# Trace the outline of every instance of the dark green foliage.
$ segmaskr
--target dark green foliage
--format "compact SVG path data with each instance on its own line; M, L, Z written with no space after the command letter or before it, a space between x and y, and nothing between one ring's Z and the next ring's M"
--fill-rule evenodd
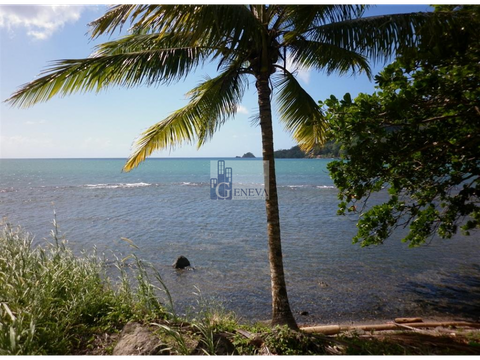
M421 244L435 233L444 238L450 238L461 228L466 235L480 225L480 50L478 33L472 24L479 24L478 6L460 10L469 15L462 30L469 40L468 45L454 41L446 34L443 48L428 48L428 44L422 44L418 50L405 52L397 61L385 68L376 78L377 92L372 95L360 94L353 102L348 94L340 101L333 96L324 102L328 109L334 138L343 144L345 155L343 161L335 161L328 165L336 186L340 189L339 213L355 212L359 214L358 233L353 242L361 241L362 246L382 243L397 226L409 226L409 232L404 240L412 246ZM371 193L388 190L389 200L382 204L375 204L367 209L361 207L361 202L369 200Z
M299 146L297 146L299 145L295 146L290 149L284 149L278 150L274 152L274 157L277 158L303 158L305 157L305 153L301 150Z
M308 156L315 157L332 158L336 158L340 157L342 153L340 144L334 141L330 140L325 143L321 148L314 150L310 153L306 155Z
M431 2L430 5L434 7L436 12L437 11L450 11L454 10L459 11L465 11L474 10L479 8L479 4L477 2L473 1L447 1L445 2Z
M269 334L265 336L265 345L273 354L280 355L305 355L326 354L325 347L325 343L314 336L291 330L286 327L275 327Z

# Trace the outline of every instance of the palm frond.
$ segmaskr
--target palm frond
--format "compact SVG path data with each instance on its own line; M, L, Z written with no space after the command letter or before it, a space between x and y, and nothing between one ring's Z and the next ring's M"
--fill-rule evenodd
M341 48L335 45L300 39L289 46L292 56L293 61L307 68L313 67L317 69L326 71L328 75L337 72L341 75L351 72L356 73L365 72L370 79L372 75L368 61L363 55L351 50Z
M292 133L293 138L297 141L301 149L307 152L324 143L325 139L327 125L320 107L317 103L302 87L290 72L285 71L279 81L275 84L278 88L277 102L282 123L284 123L286 130Z
M368 6L364 5L287 5L283 7L286 9L288 16L286 17L289 28L299 34L303 33L314 27L316 27L332 23L355 19L361 16Z
M165 45L165 37L161 37L156 33L151 34L142 34L128 35L116 40L102 43L96 46L94 51L90 57L98 57L112 55L122 54L141 51L147 49L162 48L161 45ZM165 46L165 48L169 48L169 46Z
M237 66L233 65L215 78L207 80L190 92L190 102L184 107L178 110L164 120L152 126L144 132L134 145L134 151L124 167L124 171L129 171L136 167L150 155L153 151L168 148L173 148L184 143L191 143L198 139L198 147L202 146L220 127L227 119L235 114L245 89L244 74L239 73Z
M226 120L236 114L237 110L237 106L241 101L247 84L244 80L244 75L237 72L235 68L223 75L207 81L193 91L192 98L196 101L198 108L198 112L202 114L202 118L201 125L199 129L197 147L199 148L207 141L212 138L214 134Z
M196 7L195 11L191 11L188 18L181 21L177 21L177 31L196 34L198 38L209 38L213 45L222 42L230 42L235 48L241 40L251 40L253 34L258 32L260 25L259 21L250 13L245 5L209 5ZM155 27L161 25L161 22L153 26Z
M209 53L202 47L162 48L147 49L134 52L123 52L122 47L127 48L132 46L129 42L119 42L112 42L104 46L100 46L94 57L82 59L64 60L57 61L54 65L40 74L41 77L23 86L6 101L14 106L28 107L40 102L46 101L57 95L64 96L76 92L99 91L115 85L130 87L137 86L141 84L152 85L167 84L180 79L184 77L206 59ZM141 41L134 46L141 48ZM109 53L113 55L104 55Z
M368 17L336 22L314 28L309 31L305 36L310 39L322 43L327 43L362 54L367 57L371 58L375 61L386 61L401 48L410 48L416 45L420 39L420 35L425 36L434 36L445 30L448 23L453 21L453 17L434 13L411 13L403 14L387 15Z
M180 37L178 34L170 33L136 33L122 37L116 40L103 43L96 46L94 53L89 57L96 57L145 51L146 50L165 49L163 50L190 48L203 49L205 52L209 50L200 43L195 43L188 34L182 34Z
M243 46L248 42L256 39L260 42L260 38L257 34L261 24L252 15L245 5L206 5L202 6L194 5L120 5L112 8L103 16L90 24L92 37L96 37L104 33L111 33L120 28L127 22L133 24L133 29L147 29L151 32L162 33L176 33L179 37L189 33L192 42L201 40L204 45L209 47L216 46L220 43L229 43L231 49Z
M163 149L169 147L173 148L177 145L194 142L199 126L197 119L188 116L188 109L180 109L162 121L149 127L146 131L142 133L141 137L135 141L133 154L129 158L124 166L123 171L127 172L135 168L142 162L154 151L158 149Z
M161 16L160 12L167 9L168 5L161 6L157 5L117 5L111 6L107 12L102 16L89 24L91 37L95 38L103 34L111 34L117 30L121 30L126 22L134 23L135 19L145 22L148 17L152 17L154 15Z

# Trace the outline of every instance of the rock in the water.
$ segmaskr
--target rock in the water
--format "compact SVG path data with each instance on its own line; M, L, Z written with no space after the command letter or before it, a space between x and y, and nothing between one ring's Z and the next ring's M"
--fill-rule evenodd
M113 351L113 355L169 355L170 353L167 346L161 342L159 338L154 335L148 328L138 323L128 323L123 329L118 342Z
M182 256L179 256L175 262L174 261L173 267L177 269L183 269L192 265L190 263L189 261L186 257Z

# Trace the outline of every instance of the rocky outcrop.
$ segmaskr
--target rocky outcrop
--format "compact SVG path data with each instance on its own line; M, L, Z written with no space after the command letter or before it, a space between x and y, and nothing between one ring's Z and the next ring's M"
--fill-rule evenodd
M153 334L149 328L138 323L132 322L134 323L128 323L123 329L120 335L119 340L113 351L113 355L171 355L167 345L163 344L159 338Z

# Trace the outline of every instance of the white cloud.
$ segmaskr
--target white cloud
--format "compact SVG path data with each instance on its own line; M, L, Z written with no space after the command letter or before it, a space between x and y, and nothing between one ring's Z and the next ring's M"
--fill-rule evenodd
M53 140L50 138L35 138L24 136L17 135L13 136L2 136L0 137L2 145L9 148L29 146L41 147L45 147L49 148L53 147Z
M45 120L33 121L30 120L25 122L26 125L30 125L45 124L46 122Z
M249 113L248 109L245 107L241 105L237 105L237 113L245 114L248 115Z
M66 5L0 5L0 28L5 28L13 32L16 28L25 29L29 36L37 40L44 40L48 38L55 32L61 29L67 23L74 23L80 18L81 14L85 9L85 6L73 5L72 6Z
M287 53L286 66L287 70L290 72L294 73L298 79L299 79L304 83L308 85L310 80L310 78L311 70L308 69L299 65L299 64L293 62L292 57L290 53Z

